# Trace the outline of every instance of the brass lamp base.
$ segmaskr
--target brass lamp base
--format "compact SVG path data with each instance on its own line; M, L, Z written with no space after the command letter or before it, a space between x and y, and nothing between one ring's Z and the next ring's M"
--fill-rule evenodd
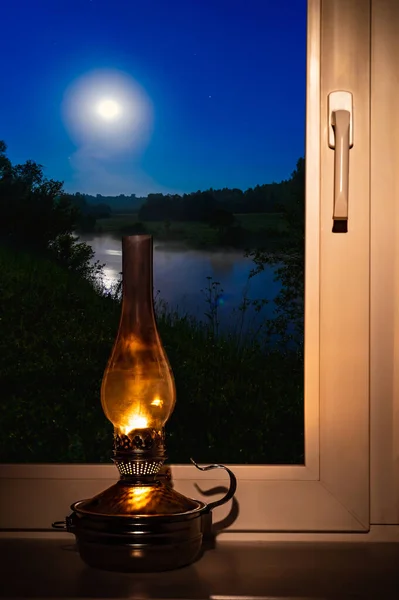
M137 572L160 571L178 568L194 561L200 553L202 541L202 514L205 508L203 503L191 500L183 496L164 483L156 482L152 485L142 486L132 485L122 480L90 500L77 502L72 505L73 514L67 519L67 530L75 534L79 553L84 562L90 566L108 570Z
M224 504L234 495L236 488L236 478L230 470L221 465L212 465L208 467L200 467L192 461L199 470L221 468L227 471L230 477L230 486L228 492L221 500L208 504L188 498L173 489L165 477L148 476L147 482L121 478L118 482L91 499L75 502L71 507L73 513L62 522L54 523L52 527L61 528L75 535L78 549L82 559L88 566L106 570L126 572L151 572L171 570L190 564L201 555L203 535L205 526L209 521L211 511L214 507Z

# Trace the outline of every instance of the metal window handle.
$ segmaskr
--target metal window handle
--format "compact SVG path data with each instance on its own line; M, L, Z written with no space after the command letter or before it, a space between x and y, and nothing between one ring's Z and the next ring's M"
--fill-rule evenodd
M353 144L353 120L352 95L350 92L339 91L333 92L329 95L329 146L335 150L334 157L334 194L333 217L333 221L348 221L348 215L349 172L349 151Z

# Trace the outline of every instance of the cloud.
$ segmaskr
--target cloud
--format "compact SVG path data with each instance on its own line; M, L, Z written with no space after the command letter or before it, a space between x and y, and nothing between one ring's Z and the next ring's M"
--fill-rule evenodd
M129 195L133 193L139 196L146 196L150 193L179 193L178 191L165 188L143 171L141 167L132 160L118 161L114 159L111 161L107 153L98 148L90 146L83 146L70 156L70 165L73 170L72 180L64 186L67 192L80 192L94 195L98 193L104 195L117 195L122 194Z

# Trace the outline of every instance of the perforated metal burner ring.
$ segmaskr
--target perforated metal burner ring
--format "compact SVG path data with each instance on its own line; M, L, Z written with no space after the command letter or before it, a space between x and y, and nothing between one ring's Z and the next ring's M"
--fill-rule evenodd
M136 430L128 434L116 433L114 437L114 456L113 460L118 469L122 479L152 479L160 470L165 460L164 432L147 428L149 429Z

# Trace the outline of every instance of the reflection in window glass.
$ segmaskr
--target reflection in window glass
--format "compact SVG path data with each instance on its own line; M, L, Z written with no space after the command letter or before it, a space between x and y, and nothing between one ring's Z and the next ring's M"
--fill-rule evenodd
M113 429L101 410L100 383L116 334L120 312L121 236L148 232L154 236L154 291L159 330L175 375L178 404L167 426L169 462L186 463L191 455L201 462L296 464L304 462L303 415L304 164L306 1L239 0L153 0L146 2L91 0L42 0L36 3L8 3L2 10L3 42L8 58L1 70L8 89L0 97L3 120L0 150L0 357L1 398L0 455L2 462L110 462Z

